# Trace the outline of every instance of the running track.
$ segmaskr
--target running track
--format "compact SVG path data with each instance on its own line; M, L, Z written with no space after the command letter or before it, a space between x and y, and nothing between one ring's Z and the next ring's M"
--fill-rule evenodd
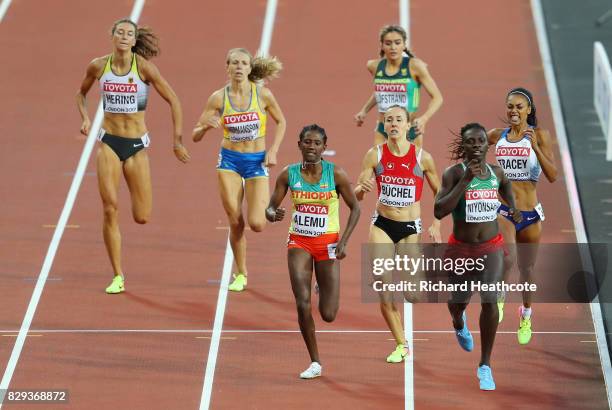
M206 365L227 235L225 218L217 197L215 171L218 135L206 136L211 141L189 146L193 161L185 167L172 156L168 108L158 96L151 98L147 122L153 138L151 157L154 191L154 215L148 226L131 223L127 190L123 187L120 205L128 293L115 297L102 293L111 272L100 234L101 217L93 161L91 161L10 385L12 389L70 389L70 408L198 408ZM130 13L131 2L118 0L87 6L75 0L62 0L41 12L36 1L15 1L0 25L0 52L13 58L5 62L3 110L5 120L0 122L4 142L1 192L5 200L1 234L1 273L0 362L5 368L53 231L69 185L83 145L73 98L88 60L109 51L107 31L112 20ZM297 330L285 259L286 224L269 225L265 233L249 236L250 291L228 297L212 392L211 408L401 408L405 405L403 367L386 365L384 358L392 346L376 305L360 303L360 246L367 237L367 216L374 207L373 197L363 203L363 218L352 239L349 259L342 262L341 309L335 324L318 323L319 345L326 376L310 383L296 378L309 361L299 333L268 333L263 331ZM536 334L529 346L518 348L511 305L497 338L493 361L498 390L490 395L478 392L475 376L478 354L459 351L450 331L445 305L421 305L414 307L414 404L416 408L607 408L606 394L587 305L536 305L533 330L584 333ZM283 77L270 84L288 119L287 137L279 155L282 164L298 160L295 137L303 124L316 121L328 130L330 148L339 151L334 159L354 178L372 137L373 113L364 128L354 128L351 118L368 94L370 80L363 63L376 55L378 30L382 24L399 20L397 2L388 0L369 7L356 7L349 1L317 2L279 2L270 53L284 61ZM504 91L520 83L535 93L541 122L553 129L529 3L474 1L472 8L449 2L443 10L427 2L415 0L411 9L412 49L428 63L445 97L445 105L428 126L426 147L437 160L439 172L446 166L448 131L475 119L490 127L500 125ZM179 94L185 111L185 141L208 95L223 83L225 51L232 46L258 48L266 2L242 2L239 15L219 4L185 1L178 7L151 0L145 6L140 22L152 26L162 39L162 56L154 61ZM555 184L540 183L540 195L548 214L543 238L549 243L575 240L563 177ZM511 48L498 23L508 19L515 26ZM431 195L425 194L422 208L426 225L431 221ZM81 332L85 330L163 330L167 332ZM471 328L477 328L477 307L468 309ZM40 67L35 73L26 56L37 55ZM92 116L97 102L94 90L89 99ZM521 61L508 70L505 61ZM351 8L350 20L342 11Z

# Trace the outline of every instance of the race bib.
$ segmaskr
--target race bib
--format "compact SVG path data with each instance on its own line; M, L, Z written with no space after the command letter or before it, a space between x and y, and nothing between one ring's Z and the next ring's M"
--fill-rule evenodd
M138 111L138 104L137 100L138 84L134 83L130 83L126 84L109 82L107 81L102 84L103 93L104 111L112 113L120 113L124 114L135 113Z
M248 112L246 113L242 113L227 115L223 116L224 122L224 126L229 134L229 138L231 142L239 142L252 141L259 137L260 121L259 114L256 112Z
M545 217L541 203L538 203L535 207L534 209L537 213L539 216L541 221L544 221L545 219Z
M497 217L497 211L500 205L498 197L498 191L495 189L483 189L479 190L465 190L466 213L466 222L471 223L477 223L494 221Z
M496 148L496 154L497 160L507 177L511 180L530 180L530 170L528 166L531 149L530 147L517 146L517 147L500 146Z
M416 202L416 181L412 178L407 178L384 175L381 177L379 202L384 205L394 207L406 207Z
M328 207L324 205L312 204L297 204L293 216L293 230L296 234L313 237L319 236L327 232L328 222Z
M406 108L408 104L407 85L405 83L380 83L375 85L375 94L379 112L386 112L391 106L398 105Z

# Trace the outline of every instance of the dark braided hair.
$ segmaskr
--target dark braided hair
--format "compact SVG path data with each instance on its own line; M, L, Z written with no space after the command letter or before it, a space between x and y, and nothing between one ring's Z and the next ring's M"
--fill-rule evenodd
M528 103L531 108L531 112L527 118L527 124L535 128L537 125L536 108L533 97L530 91L526 89L521 87L517 87L509 91L507 95L507 98L513 95L520 95L524 97L528 102Z
M128 23L134 27L135 32L136 42L131 51L139 55L148 60L153 57L157 56L160 52L159 43L159 39L149 27L138 27L136 23L127 18L123 18L114 22L111 30L111 34L114 34L119 24Z
M463 145L463 141L465 137L466 132L470 130L475 129L482 130L486 134L486 129L479 123L468 123L461 128L459 134L451 132L455 138L450 142L449 146L451 150L451 160L459 161L460 160L462 161L466 159Z
M380 35L379 36L381 45L383 42L385 36L389 33L394 32L400 34L405 44L407 40L407 35L405 29L398 25L384 25L380 31ZM414 54L409 51L407 47L404 47L404 52L410 57L414 57ZM381 47L380 53L380 57L384 57L384 52Z
M311 124L303 127L303 128L299 135L299 140L302 141L306 134L306 133L311 132L315 132L319 133L322 137L324 144L328 143L327 142L327 136L324 128L323 128L316 124Z

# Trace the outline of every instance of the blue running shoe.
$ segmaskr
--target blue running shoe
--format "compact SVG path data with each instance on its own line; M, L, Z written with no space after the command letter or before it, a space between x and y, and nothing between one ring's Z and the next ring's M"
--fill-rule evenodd
M466 314L464 310L462 317L464 322L463 328L459 330L455 329L456 336L458 341L461 348L468 352L472 351L474 346L473 339L472 335L468 329L467 324Z
M496 386L492 374L491 369L488 365L483 365L478 367L477 374L479 381L479 386L481 390L490 391L495 390Z

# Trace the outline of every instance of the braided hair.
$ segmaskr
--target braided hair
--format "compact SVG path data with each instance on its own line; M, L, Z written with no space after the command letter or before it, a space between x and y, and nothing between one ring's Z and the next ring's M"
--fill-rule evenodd
M449 146L451 150L451 160L462 161L466 159L463 143L465 136L466 132L473 129L482 130L486 134L486 129L479 123L468 123L461 128L459 134L452 132L455 138L450 142Z

